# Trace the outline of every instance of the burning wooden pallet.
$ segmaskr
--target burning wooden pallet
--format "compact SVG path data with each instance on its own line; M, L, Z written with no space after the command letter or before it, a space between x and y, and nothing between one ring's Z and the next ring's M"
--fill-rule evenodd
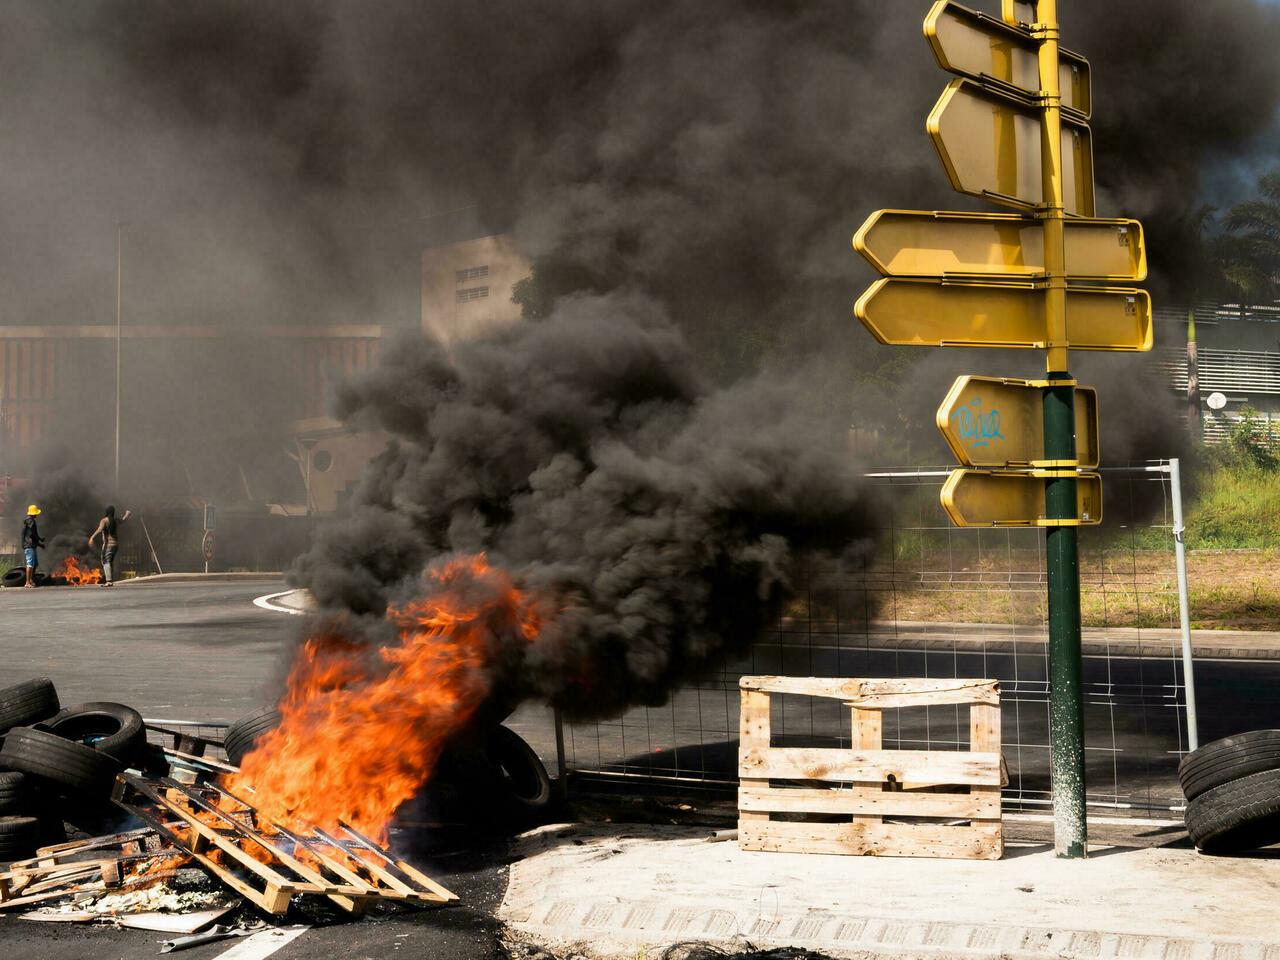
M368 903L381 900L421 906L449 903L458 897L406 862L396 858L354 828L343 823L338 837L315 827L302 834L271 822L260 822L254 806L213 783L183 784L171 778L152 780L121 773L113 798L118 806L140 819L175 847L185 852L229 887L269 913L283 914L295 894L323 895L348 912L359 913Z
M154 869L158 861L172 860L173 870L187 854L164 843L155 830L148 828L88 840L64 843L40 848L35 857L10 864L9 870L0 875L0 910L37 904L76 894L104 892L153 882L167 875L166 871ZM141 866L148 867L144 875L134 874L132 869Z

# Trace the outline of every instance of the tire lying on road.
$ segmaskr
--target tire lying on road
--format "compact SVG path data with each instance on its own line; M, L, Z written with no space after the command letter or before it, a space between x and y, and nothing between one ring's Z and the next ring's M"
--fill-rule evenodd
M38 812L40 798L37 784L28 775L15 771L0 772L0 816L31 815Z
M1188 833L1198 849L1206 853L1230 853L1251 850L1280 842L1280 770L1271 770L1242 777L1209 789L1188 803L1185 820Z
M31 857L41 843L42 829L40 821L34 817L5 816L0 818L0 862L10 862Z
M1213 788L1240 778L1265 771L1280 769L1280 730L1266 729L1235 735L1209 743L1186 755L1179 764L1178 775L1185 797L1190 801Z
M27 726L54 716L59 710L59 701L53 684L49 678L43 677L0 689L0 736L13 727Z
M6 571L0 579L0 586L7 587L19 587L24 585L26 576L24 567L13 567Z
M258 739L280 725L282 717L276 708L259 708L236 721L229 726L224 737L224 748L230 763L239 767L245 755L251 752Z
M119 761L124 767L133 765L146 741L146 735L143 719L137 711L125 705L111 702L90 702L66 708L44 723L43 727L63 738L84 744Z
M115 777L122 768L118 760L89 746L63 738L54 733L28 727L15 727L8 732L0 749L0 767L29 774L88 798L109 798Z
M552 795L551 781L544 766L536 753L523 738L507 727L497 726L488 737L486 744L486 752L493 763L500 769L503 779L509 790L508 805L515 812L533 817L549 805Z

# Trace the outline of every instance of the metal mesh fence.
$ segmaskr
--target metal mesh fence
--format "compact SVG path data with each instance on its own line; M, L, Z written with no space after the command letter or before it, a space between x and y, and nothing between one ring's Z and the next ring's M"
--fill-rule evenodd
M581 775L665 780L726 789L736 784L738 680L744 673L832 677L983 677L1001 680L1004 749L1010 776L1004 803L1013 808L1039 808L1049 803L1048 674L1044 533L1036 528L962 529L950 526L937 501L944 471L876 474L886 506L877 550L855 570L811 571L796 603L738 660L678 691L662 707L636 708L611 721L566 724L565 751L568 768ZM1080 528L1080 558L1084 632L1088 797L1091 805L1118 811L1170 810L1182 804L1175 769L1187 742L1168 475L1160 463L1105 472L1106 512L1103 526ZM885 712L884 746L891 749L968 749L968 708L938 707ZM849 712L837 702L775 696L773 727L777 744L848 746Z

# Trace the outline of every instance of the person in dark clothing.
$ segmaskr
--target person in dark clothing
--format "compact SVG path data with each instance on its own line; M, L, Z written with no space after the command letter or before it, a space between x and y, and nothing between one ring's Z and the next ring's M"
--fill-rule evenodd
M27 515L24 521L22 535L22 547L24 552L26 580L24 586L31 589L35 586L34 577L36 568L38 564L38 549L45 546L45 541L39 536L36 518L42 512L36 504L30 504L27 509Z
M90 547L94 547L94 541L100 534L103 538L102 555L103 580L101 586L108 587L114 584L114 564L118 543L118 525L128 520L131 511L126 510L123 516L117 519L114 505L109 505L105 508L104 516L88 541Z

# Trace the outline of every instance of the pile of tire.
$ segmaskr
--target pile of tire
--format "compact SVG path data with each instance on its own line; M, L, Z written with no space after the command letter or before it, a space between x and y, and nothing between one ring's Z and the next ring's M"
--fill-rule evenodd
M24 587L26 576L24 567L19 566L8 569L0 578L0 588ZM37 571L34 577L34 583L38 586L53 585L55 579L44 573ZM56 578L65 583L65 578Z
M1235 735L1208 744L1186 755L1180 763L1178 774L1187 803L1185 822L1188 833L1197 848L1205 853L1228 854L1254 850L1280 842L1280 730L1269 729Z
M539 823L551 810L553 795L551 780L537 753L515 732L503 725L486 725L477 730L467 731L446 748L429 783L429 799L439 814L452 821L483 820L493 828L520 830ZM260 739L281 724L281 715L275 708L260 708L232 723L224 734L224 749L230 762L238 767Z
M62 709L55 687L49 678L38 678L0 689L0 863L30 857L39 845L64 840L63 818L76 823L77 813L96 814L108 803L116 774L146 758L145 726L139 712L122 704L96 701Z

